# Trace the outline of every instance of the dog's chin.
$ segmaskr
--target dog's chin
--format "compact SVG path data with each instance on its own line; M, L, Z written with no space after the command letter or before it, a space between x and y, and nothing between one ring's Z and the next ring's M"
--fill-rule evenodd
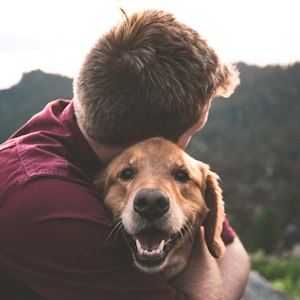
M142 231L137 234L132 236L125 232L125 236L128 243L133 253L135 263L138 268L144 272L149 273L156 273L162 271L167 264L168 257L182 238L186 230L184 228L177 233L171 235L156 228L151 228Z

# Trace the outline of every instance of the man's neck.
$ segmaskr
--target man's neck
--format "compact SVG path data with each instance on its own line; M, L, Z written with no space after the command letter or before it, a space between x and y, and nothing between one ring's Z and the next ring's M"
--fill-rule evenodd
M78 126L83 135L97 156L100 161L103 165L108 165L113 159L127 148L127 146L123 145L110 145L102 143L100 143L91 138L82 127L79 123Z

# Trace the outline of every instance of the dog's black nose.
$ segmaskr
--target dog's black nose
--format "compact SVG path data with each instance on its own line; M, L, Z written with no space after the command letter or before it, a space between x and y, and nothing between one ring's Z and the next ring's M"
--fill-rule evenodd
M166 194L162 191L158 189L143 189L137 193L134 199L134 203L133 204L135 212L136 212L141 216L148 219L155 219L160 217L164 215L169 209L170 204L169 199Z

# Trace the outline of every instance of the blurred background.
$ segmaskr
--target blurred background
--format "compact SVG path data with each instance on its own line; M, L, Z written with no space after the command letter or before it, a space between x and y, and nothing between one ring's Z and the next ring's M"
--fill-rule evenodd
M300 299L300 110L300 23L298 15L300 4L297 0L275 1L264 0L240 1L176 1L153 0L148 3L140 1L78 1L54 0L50 1L22 0L2 1L0 16L0 143L4 141L47 103L58 98L72 99L72 79L76 74L86 53L100 35L104 33L122 17L118 7L122 7L127 13L149 8L159 8L173 13L176 18L197 30L212 45L223 60L237 64L241 77L241 85L229 99L218 98L214 99L207 126L193 137L187 152L196 158L210 164L212 170L220 175L228 219L251 254L253 266L271 281L274 286L287 292L296 299Z
M226 61L242 62L263 66L269 64L289 64L300 60L300 32L299 11L300 5L298 0L247 0L243 1L235 0L199 0L187 1L157 0L146 1L114 0L107 1L93 0L78 1L62 0L25 0L1 1L0 20L0 88L7 88L21 80L22 73L38 69L48 72L61 74L73 77L77 71L85 54L99 36L106 31L121 17L118 7L123 7L127 14L140 10L150 8L157 8L171 12L181 21L194 28L213 45L219 55Z

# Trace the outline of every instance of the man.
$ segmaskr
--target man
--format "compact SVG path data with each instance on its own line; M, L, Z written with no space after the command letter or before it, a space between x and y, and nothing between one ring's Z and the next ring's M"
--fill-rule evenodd
M229 96L239 82L236 70L223 63L197 32L174 19L172 15L161 11L149 10L128 17L99 39L87 56L74 83L74 101L61 100L50 103L44 110L35 116L0 147L0 299L7 299L157 299L239 299L242 295L249 273L249 259L241 243L226 220L221 238L227 243L225 255L217 260L212 257L204 244L199 242L202 232L200 232L186 269L169 283L159 274L151 275L142 273L133 267L131 255L121 235L108 238L112 225L101 203L101 197L93 184L93 176L128 146L149 137L162 136L185 148L193 134L202 128L206 122L212 97L216 95Z

